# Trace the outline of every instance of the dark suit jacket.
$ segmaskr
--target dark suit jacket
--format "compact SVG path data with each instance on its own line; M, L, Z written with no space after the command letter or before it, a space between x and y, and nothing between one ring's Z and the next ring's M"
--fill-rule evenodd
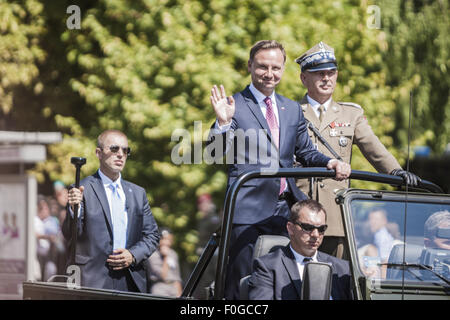
M302 285L295 258L290 248L290 244L262 257L255 259L253 271L249 281L249 299L254 300L295 300L300 299ZM334 300L345 300L352 299L351 284L351 276L348 262L334 257L319 251L317 257L318 262L331 263L332 269L332 288L331 295Z
M85 186L81 208L81 214L78 220L78 230L75 262L81 269L81 286L109 289L113 289L113 281L111 277L111 271L106 260L113 251L113 239L111 215L105 190L98 172L82 180L80 185ZM146 272L143 267L143 263L157 248L159 241L159 235L158 228L150 209L145 190L138 186L122 179L121 183L126 196L126 204L128 220L127 231L127 241L126 248L132 253L136 260L136 264L127 269L138 289L142 292L147 292ZM68 211L63 226L63 233L67 240L71 241L71 215Z
M228 189L240 174L250 171L265 168L293 168L294 155L302 165L321 167L326 166L330 158L318 152L314 147L308 134L302 111L298 103L280 95L276 94L276 101L278 110L280 135L279 150L272 145L272 138L268 124L255 98L247 85L243 91L234 95L235 105L235 113L233 117L231 127L234 137L230 138L229 134L209 135L208 146L210 154L221 156L228 149L226 161L228 168ZM275 211L280 187L280 179L254 179L245 183L238 193L233 224L254 224L271 217ZM298 201L308 198L296 187L294 178L287 178L289 190ZM245 145L239 140L245 135ZM222 152L215 150L221 145ZM258 148L258 152L255 152L252 146Z

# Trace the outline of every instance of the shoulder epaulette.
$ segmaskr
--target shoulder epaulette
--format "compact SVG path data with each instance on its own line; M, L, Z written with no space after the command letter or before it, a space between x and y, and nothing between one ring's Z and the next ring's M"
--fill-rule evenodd
M338 104L346 105L361 109L363 108L359 105L351 102L338 102Z

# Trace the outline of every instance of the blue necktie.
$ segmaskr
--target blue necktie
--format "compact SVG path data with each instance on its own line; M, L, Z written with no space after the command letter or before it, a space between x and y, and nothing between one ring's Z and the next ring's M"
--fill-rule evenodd
M126 244L126 233L127 225L126 227L125 205L118 192L118 184L110 184L110 188L112 189L111 202L112 213L113 235L113 250L120 248L125 248Z

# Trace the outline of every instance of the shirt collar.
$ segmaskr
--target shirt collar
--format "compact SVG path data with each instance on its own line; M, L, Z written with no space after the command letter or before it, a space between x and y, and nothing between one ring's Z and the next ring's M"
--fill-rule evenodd
M309 257L306 257L302 255L296 251L292 248L292 245L290 245L290 248L295 258L297 263L303 263L304 258L310 258L313 260L311 261L317 262L317 249L313 256Z
M120 190L121 186L121 175L119 172L119 178L114 181L113 181L108 177L99 169L98 168L99 175L104 186L107 187L112 184L114 183L117 184L117 185Z
M251 92L254 96L259 104L262 102L264 102L264 100L267 96L262 93L251 83L249 87L249 88ZM269 97L271 98L272 102L272 104L276 104L275 95L275 91L273 91L271 95Z
M312 98L308 95L307 94L307 99L309 104L310 104L312 108L317 109L319 108L321 104ZM323 103L325 110L326 111L330 105L332 100L331 96L325 103Z

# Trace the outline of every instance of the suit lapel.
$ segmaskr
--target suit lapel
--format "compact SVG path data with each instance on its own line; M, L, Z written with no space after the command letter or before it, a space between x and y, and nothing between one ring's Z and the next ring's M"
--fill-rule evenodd
M301 296L301 281L299 272L295 258L291 250L289 245L283 248L283 250L282 261L291 280L294 285L298 295L299 300Z
M134 202L133 191L130 184L126 181L122 179L122 186L126 199L125 207L127 212L127 220L128 218L127 227L127 232L126 237L128 241L128 239L130 234L130 230L132 225L134 215L133 214L133 206Z
M324 262L328 263L329 261L328 257L321 252L322 251L317 251L317 260L320 262Z
M315 112L309 103L305 95L303 99L300 102L305 118L309 121L317 128L321 127L320 126L320 121Z
M110 209L105 190L101 179L97 171L93 176L94 177L94 181L92 182L92 186L95 193L100 203L107 221L110 229L112 233L112 222Z
M280 154L283 147L284 146L285 138L287 134L287 128L288 128L287 124L289 121L289 112L287 111L287 107L283 104L282 100L278 94L276 94L275 93L278 112L279 126L279 132L280 137L279 146Z
M111 231L111 236L113 236L112 231L112 221L110 209L106 194L105 189L102 182L98 172L93 175L94 179L92 186L95 193L100 203L107 221L109 228ZM126 197L125 206L127 213L127 230L126 237L128 241L133 220L134 204L133 190L130 183L122 179L121 183L123 191Z
M256 99L251 92L248 86L247 87L242 93L247 105L252 113L258 121L261 127L265 130L270 142L273 146L273 147L277 149L276 145L273 142L271 132L266 119L263 114L259 105L256 100ZM278 98L277 100L277 107L278 105ZM281 135L281 128L280 130L280 137ZM281 142L281 137L280 140Z
M320 125L320 132L321 132L329 125L335 120L338 118L342 109L337 103L332 100L330 104Z
M256 100L256 99L251 92L249 88L249 86L247 86L242 93L247 105L252 113L258 121L260 125L262 128L267 130L269 136L271 137L270 130L267 121L264 116L259 105Z

